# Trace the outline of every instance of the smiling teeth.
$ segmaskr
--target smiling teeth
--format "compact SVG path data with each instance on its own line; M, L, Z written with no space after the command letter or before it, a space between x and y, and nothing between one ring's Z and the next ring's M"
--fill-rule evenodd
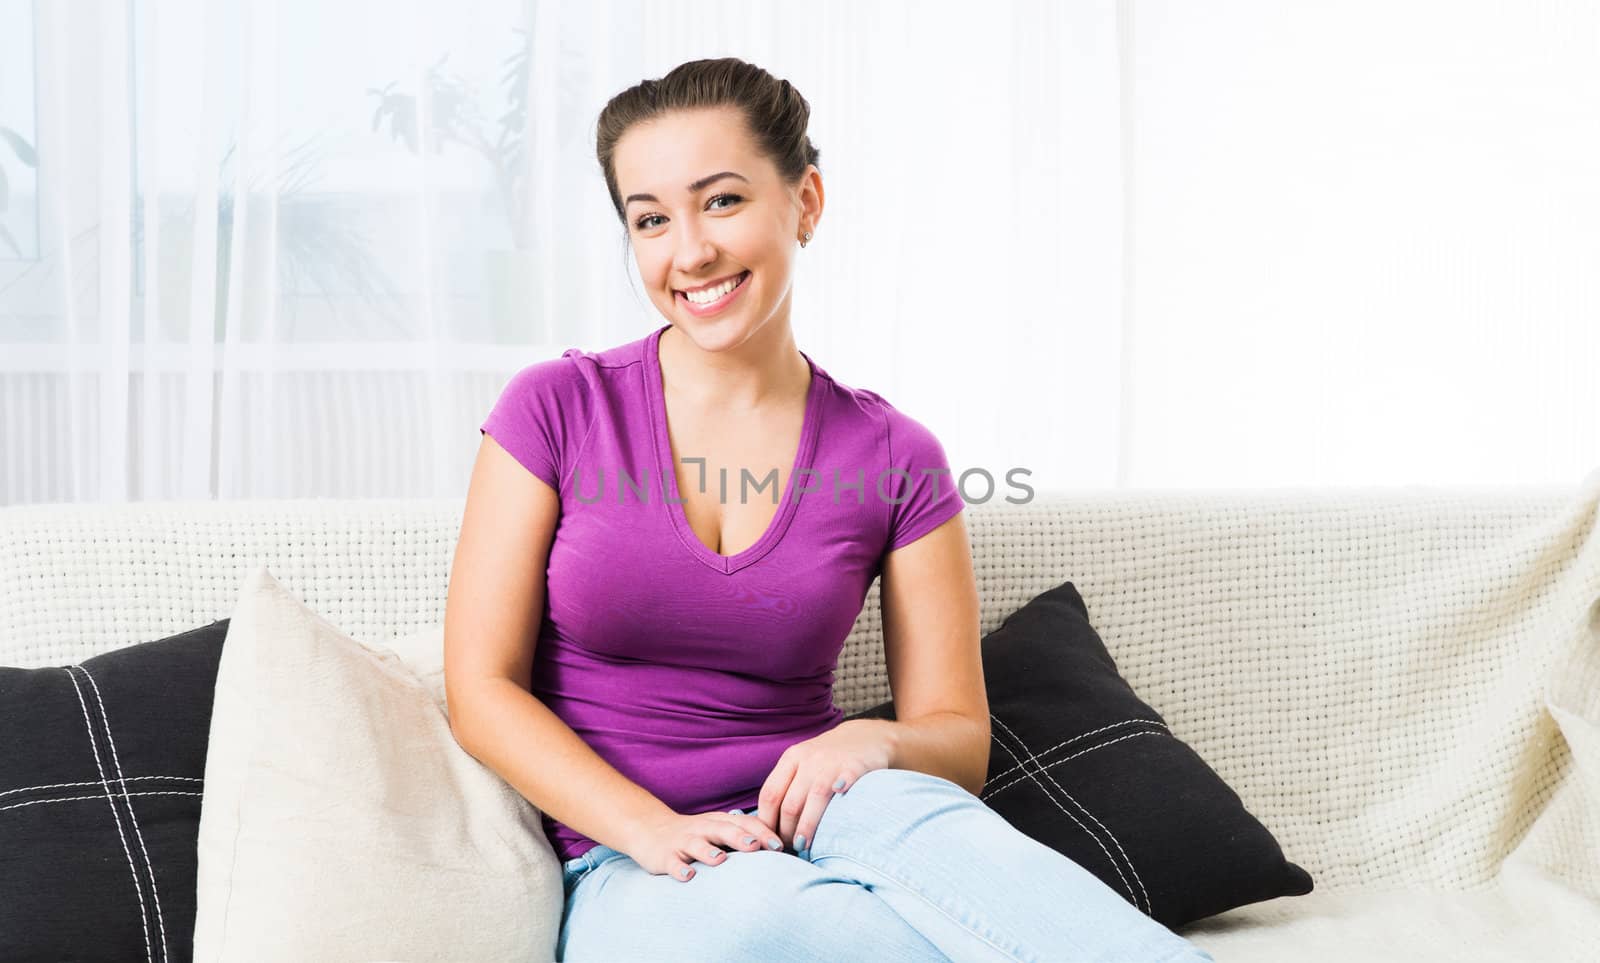
M685 297L694 303L703 304L715 301L730 291L742 281L744 275L742 274L715 288L693 293L685 292Z

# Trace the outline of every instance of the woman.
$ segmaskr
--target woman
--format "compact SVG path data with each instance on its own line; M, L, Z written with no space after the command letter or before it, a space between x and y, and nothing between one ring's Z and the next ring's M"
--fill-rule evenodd
M791 327L792 263L818 226L825 197L803 97L759 68L733 58L689 63L614 97L598 119L598 161L651 299L668 323L645 337L598 353L575 349L517 372L486 419L450 581L445 672L452 728L462 745L537 805L563 868L566 901L557 953L565 960L1210 960L1068 859L1018 832L976 798L986 776L990 730L980 657L977 591L956 487L938 439L875 393L842 385L796 347ZM880 577L887 662L898 718L842 721L832 701L833 667L874 577Z

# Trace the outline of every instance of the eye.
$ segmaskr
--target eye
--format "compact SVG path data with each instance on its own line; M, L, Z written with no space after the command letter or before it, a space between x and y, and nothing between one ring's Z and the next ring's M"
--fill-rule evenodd
M708 206L720 200L728 200L731 206L743 200L743 196L733 193L722 193L714 196L707 201ZM640 230L645 230L652 226L651 222L661 215L646 215L635 222L635 227ZM724 207L718 209L728 209Z

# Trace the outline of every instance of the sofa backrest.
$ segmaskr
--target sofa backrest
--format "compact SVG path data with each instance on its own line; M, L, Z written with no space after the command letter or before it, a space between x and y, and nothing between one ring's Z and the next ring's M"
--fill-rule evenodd
M1600 539L1594 535L1597 472L1583 488L1172 490L1043 495L1024 505L972 504L966 512L987 632L1036 594L1071 579L1127 681L1232 787L1321 885L1428 881L1441 886L1471 886L1493 870L1529 807L1566 772L1540 692L1547 672L1582 636L1600 590ZM63 665L118 646L159 638L229 615L244 577L262 565L327 619L362 641L388 641L442 622L449 568L461 521L460 500L301 499L16 506L0 510L0 665ZM835 701L847 714L887 698L876 583L839 660Z

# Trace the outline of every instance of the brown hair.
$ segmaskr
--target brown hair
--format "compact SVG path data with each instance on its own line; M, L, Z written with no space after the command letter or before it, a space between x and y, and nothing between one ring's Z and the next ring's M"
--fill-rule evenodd
M597 125L596 152L615 211L626 228L626 215L615 177L614 154L617 143L629 128L676 110L729 107L737 108L759 149L771 160L780 175L791 187L801 180L809 164L817 164L820 153L808 137L809 103L787 80L781 80L759 67L734 57L688 61L676 67L659 79L647 79L613 97L601 111Z

